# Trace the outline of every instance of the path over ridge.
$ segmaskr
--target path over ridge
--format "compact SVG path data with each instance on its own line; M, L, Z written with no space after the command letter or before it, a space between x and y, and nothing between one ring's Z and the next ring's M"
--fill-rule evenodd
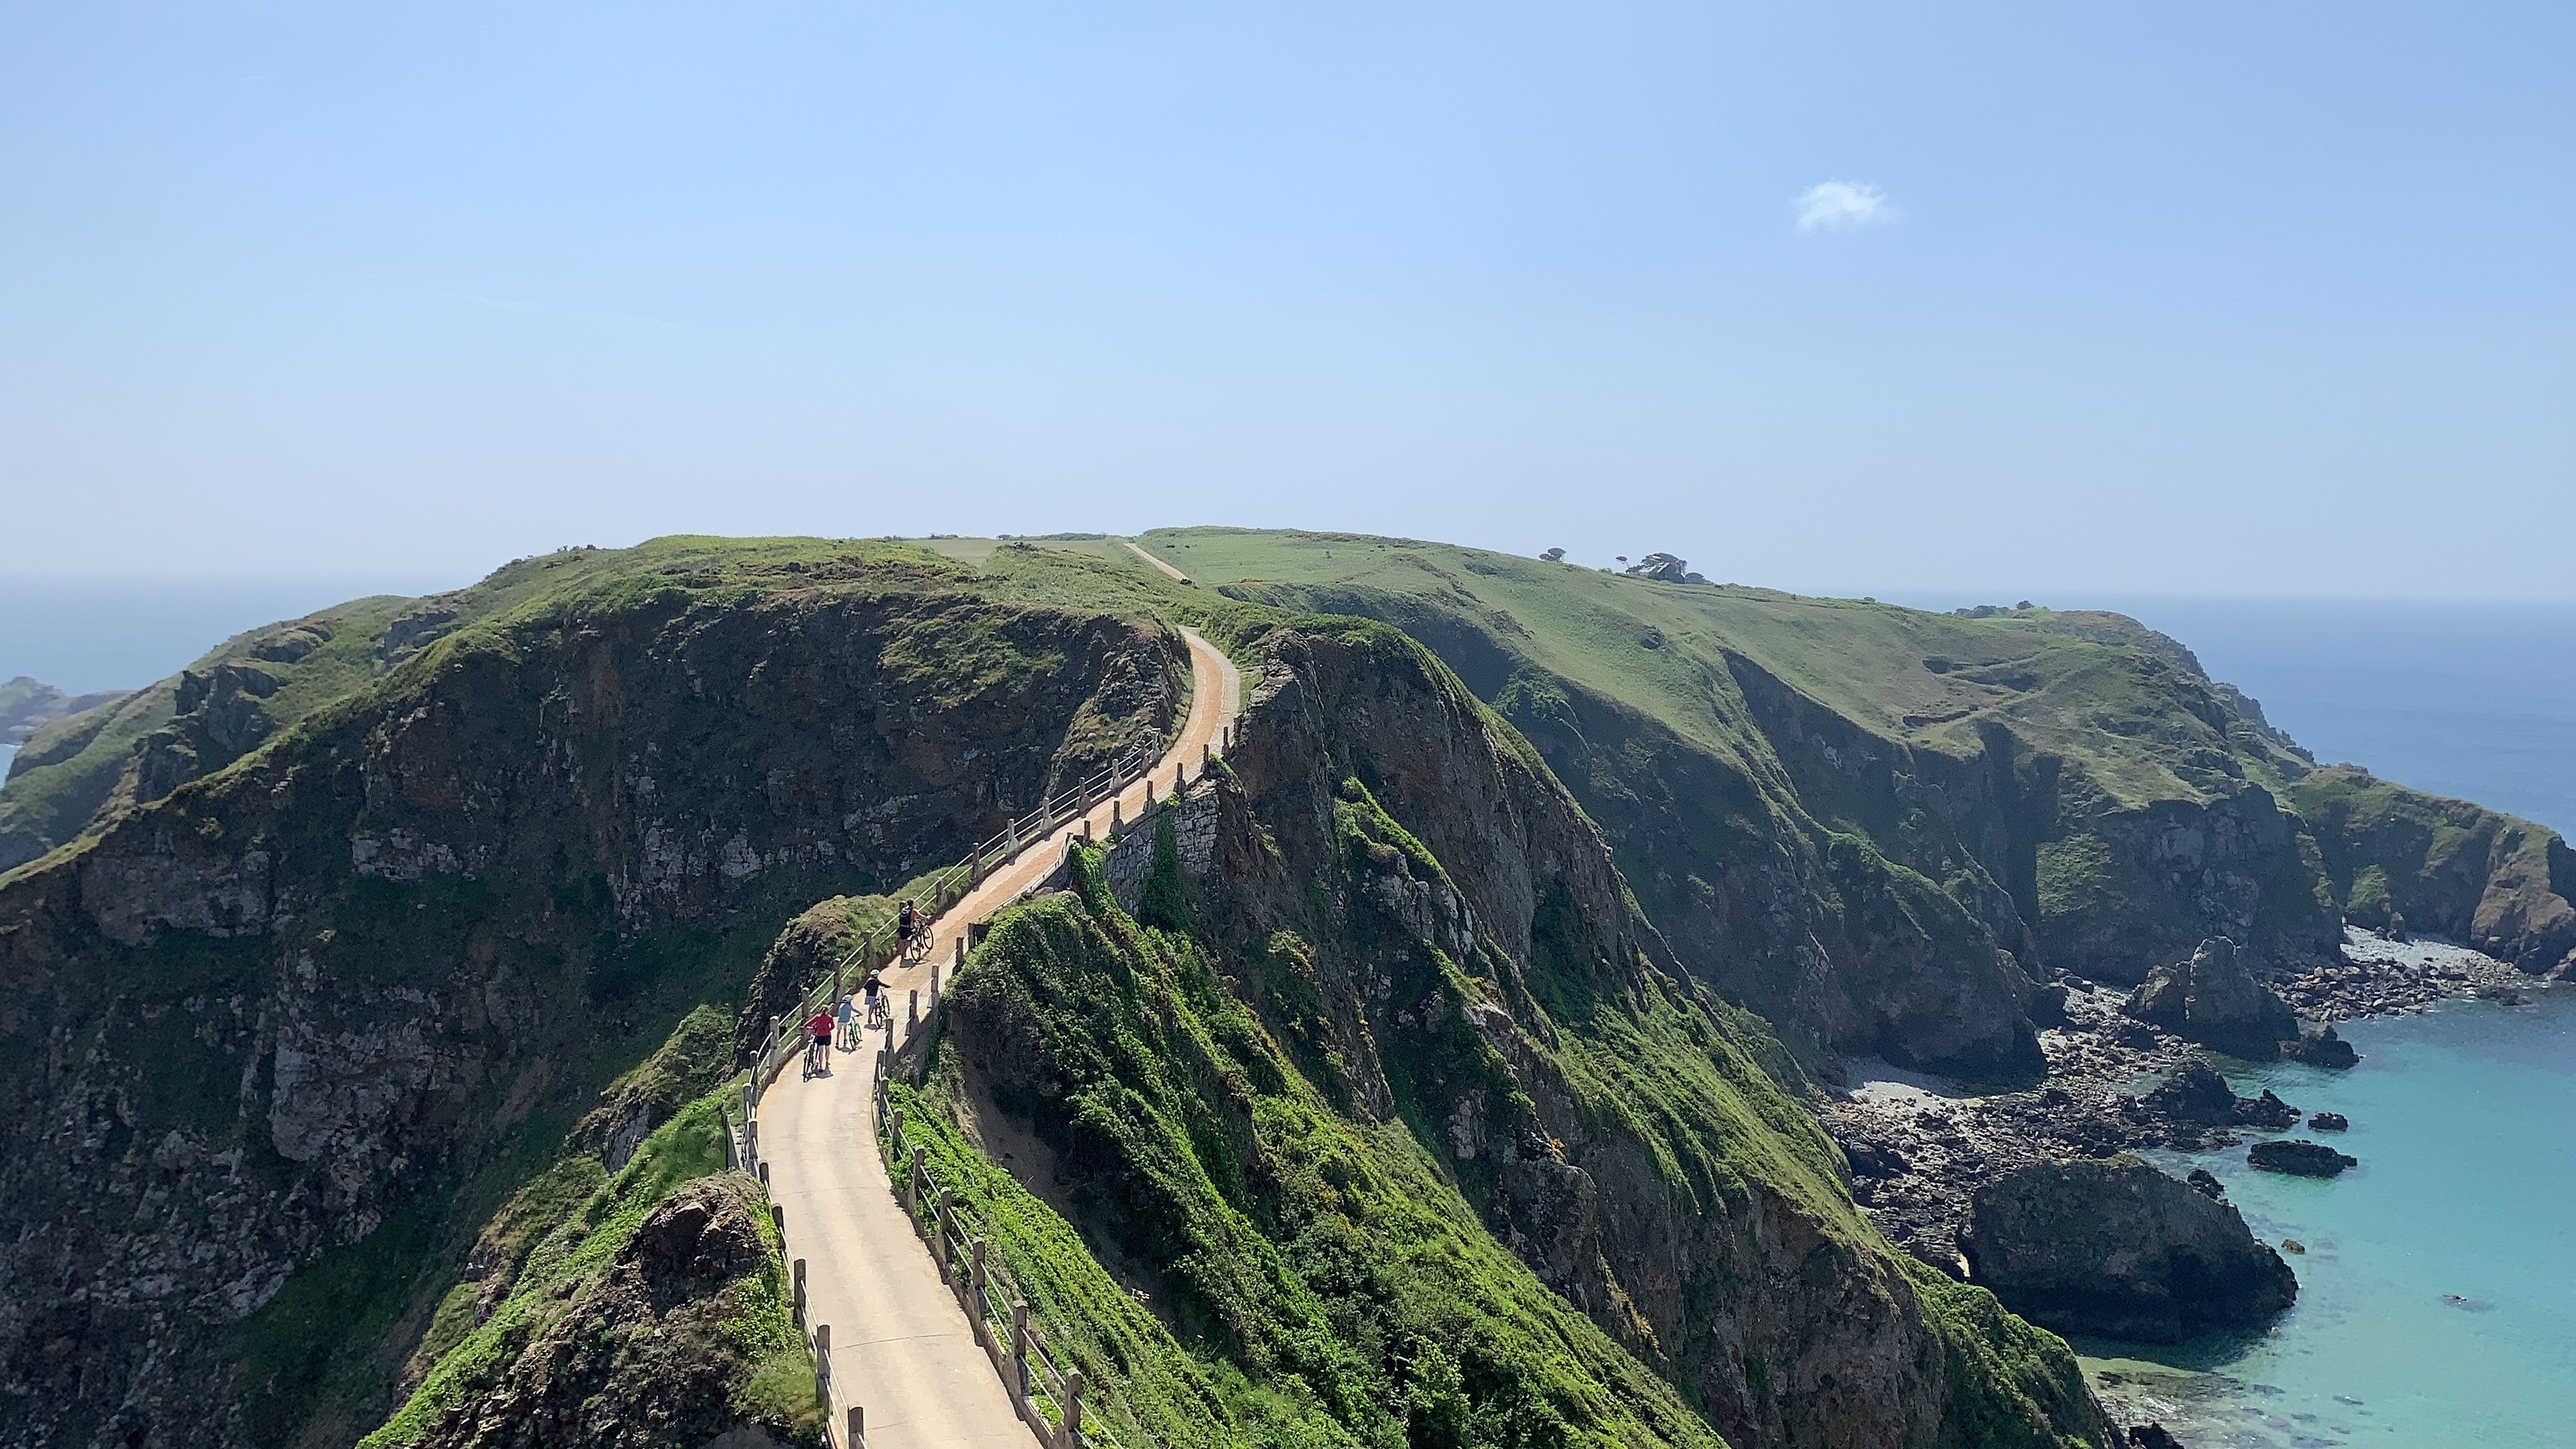
M1026 1449L1034 1440L894 1191L876 1139L871 1089L886 1033L863 1033L861 1050L834 1054L830 1074L807 1079L798 1068L783 1069L759 1099L761 1153L770 1165L770 1198L783 1209L788 1256L807 1261L810 1324L831 1325L833 1373L841 1402L865 1407L867 1449ZM907 992L927 989L932 968L951 964L964 931L1051 873L1086 820L1095 838L1106 834L1113 803L1108 800L1045 836L1000 867L932 923L930 947L921 965L883 971L897 1024L904 1020ZM1236 666L1194 630L1184 630L1194 672L1189 710L1178 736L1154 768L1115 797L1124 818L1133 819L1181 767L1196 768L1241 708L1241 675ZM835 1421L830 1432L841 1449L843 1426Z

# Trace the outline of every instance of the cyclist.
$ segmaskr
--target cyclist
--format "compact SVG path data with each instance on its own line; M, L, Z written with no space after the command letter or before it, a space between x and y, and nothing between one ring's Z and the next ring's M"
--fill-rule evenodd
M845 992L840 998L834 1011L837 1042L842 1050L853 1050L856 1046L856 1028L854 1022L854 998Z
M806 1067L809 1075L827 1072L835 1022L831 1012L819 1009L805 1024L809 1036Z
M899 947L899 959L910 959L919 926L918 914L914 901L908 897L900 904L897 920Z
M866 977L863 987L867 1025L872 1028L884 1025L885 1004L881 992L882 983L878 973L872 970Z

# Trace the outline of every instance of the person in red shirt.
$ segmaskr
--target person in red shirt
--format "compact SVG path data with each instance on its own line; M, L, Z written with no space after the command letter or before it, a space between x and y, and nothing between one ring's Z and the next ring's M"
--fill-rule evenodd
M827 1070L835 1022L829 1010L820 1010L805 1023L809 1041L807 1059L808 1074Z

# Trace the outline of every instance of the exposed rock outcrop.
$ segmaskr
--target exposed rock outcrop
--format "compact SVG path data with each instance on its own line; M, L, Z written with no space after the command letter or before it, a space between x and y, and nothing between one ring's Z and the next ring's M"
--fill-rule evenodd
M2139 1100L2150 1115L2167 1121L2205 1127L2239 1126L2272 1129L2296 1125L2299 1111L2266 1088L2259 1098L2238 1097L2219 1074L2203 1062L2189 1063Z
M2251 1059L2270 1059L2278 1053L2282 1042L2298 1035L2296 1016L2278 994L2247 971L2233 942L2223 936L2203 940L2188 960L2158 968L2133 992L2125 1007L2129 1014L2196 1042Z
M2359 1164L2357 1159L2322 1144L2303 1140L2257 1142L2249 1151L2249 1163L2256 1169L2306 1177L2332 1177Z
M2358 1063L2359 1053L2339 1036L2333 1023L2325 1022L2312 1029L2303 1031L2294 1041L2286 1041L2281 1045L2284 1056L2307 1064L2336 1070L2347 1069Z
M745 1354L728 1321L739 1313L747 1282L772 1261L757 1215L762 1211L756 1186L738 1175L688 1182L653 1211L598 1278L583 1285L561 1313L537 1328L495 1380L443 1413L417 1442L418 1449L696 1449L730 1433L734 1445L779 1442L821 1445L818 1413L792 1418L746 1407L746 1390L758 1363Z
M1972 1199L1970 1225L1961 1242L1975 1282L1990 1288L2013 1310L2055 1329L2149 1342L2175 1342L2204 1327L2257 1325L2290 1305L2298 1289L2293 1274L2277 1253L2254 1238L2237 1211L2125 1153L2109 1159L2028 1166L1986 1185Z

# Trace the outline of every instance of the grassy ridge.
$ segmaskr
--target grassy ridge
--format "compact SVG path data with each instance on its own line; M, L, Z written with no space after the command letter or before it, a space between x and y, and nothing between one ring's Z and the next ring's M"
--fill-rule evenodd
M2168 667L2140 671L2132 654L2055 632L2048 611L1975 619L1859 600L1805 597L1743 586L1685 586L1457 546L1362 536L1217 529L1154 530L1143 539L1205 584L1254 598L1277 597L1327 611L1378 614L1401 601L1412 602L1418 616L1389 618L1444 654L1476 693L1490 699L1512 670L1527 664L1663 721L1691 742L1771 782L1784 779L1747 736L1750 709L1721 661L1734 652L1849 719L1887 737L1963 754L1977 749L1976 718L2006 718L2050 749L2085 762L2111 799L2128 806L2173 797L2207 798L2230 789L2225 767L2189 758L2189 750L2225 747L2226 733L2195 713L2182 675ZM1437 611L1454 612L1482 625L1503 646L1486 662L1452 659Z
M1658 1379L1494 1242L1415 1132L1398 1123L1370 1128L1341 1117L1219 976L1219 963L1191 936L1135 925L1094 881L1081 897L1061 896L1007 915L960 978L951 1001L962 1043L1009 1043L991 1060L946 1049L929 1081L930 1124L987 1092L994 1111L1031 1120L1054 1152L1069 1203L1115 1261L1146 1266L1160 1323L1125 1312L1085 1329L1094 1366L1163 1442L1233 1445L1714 1445L1717 1437ZM1007 1262L1032 1292L1081 1303L1110 1296L1091 1253L1075 1256L1061 1221L933 1127L934 1138L990 1220L1023 1224L1001 1234Z

